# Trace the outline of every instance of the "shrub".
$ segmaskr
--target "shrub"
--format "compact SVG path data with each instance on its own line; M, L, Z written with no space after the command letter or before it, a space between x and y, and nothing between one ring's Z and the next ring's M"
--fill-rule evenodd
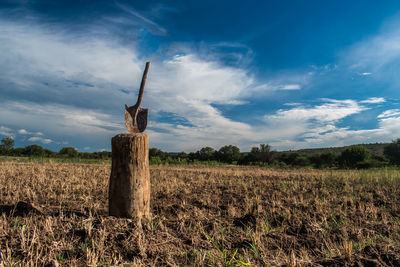
M371 155L368 149L363 146L353 146L349 148L348 148L342 152L339 158L339 162L341 167L346 168L356 168L358 164L362 164L362 162L366 162L370 159Z
M232 164L234 162L239 160L241 156L240 151L241 150L237 147L232 145L228 145L220 148L218 152L216 154L217 158L219 161Z
M79 153L76 148L70 147L64 147L59 151L59 155L61 156L70 157L68 158L73 158L78 157Z
M43 147L42 147L38 145L34 144L35 145L26 146L24 149L24 150L23 154L27 156L44 156L45 153Z
M203 148L202 148L198 151L195 154L196 159L203 161L211 161L215 159L215 150L213 148L209 147L205 147Z
M390 144L384 148L384 155L389 159L390 163L396 165L400 165L400 138L395 141L394 141Z
M15 143L13 139L9 137L7 137L2 139L1 138L0 153L3 154L9 154L13 148Z
M338 157L337 153L329 151L330 152L326 152L319 154L313 155L309 158L314 167L319 168L324 168L335 167L337 164Z

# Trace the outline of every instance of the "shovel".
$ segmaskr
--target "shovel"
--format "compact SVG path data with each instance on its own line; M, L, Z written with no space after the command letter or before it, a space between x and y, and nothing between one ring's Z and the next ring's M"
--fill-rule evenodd
M136 133L143 132L146 128L147 125L148 109L140 108L140 104L142 100L145 84L149 67L150 67L150 63L149 60L146 64L142 79L138 96L138 99L136 104L132 106L129 106L125 104L125 122L127 130L131 133Z

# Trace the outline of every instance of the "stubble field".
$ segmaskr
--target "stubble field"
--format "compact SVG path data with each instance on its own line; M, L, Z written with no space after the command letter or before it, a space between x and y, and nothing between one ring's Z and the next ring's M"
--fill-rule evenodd
M0 162L0 266L107 266L111 265L132 266L339 266L400 266L400 172L395 170L338 171L322 170L285 170L230 166L216 167L194 166L151 166L151 203L152 217L143 220L141 229L131 220L111 217L107 215L109 164L88 164Z

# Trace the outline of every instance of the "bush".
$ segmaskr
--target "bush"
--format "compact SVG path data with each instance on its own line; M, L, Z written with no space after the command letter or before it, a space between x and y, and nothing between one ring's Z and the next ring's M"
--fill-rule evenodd
M149 151L149 157L150 159L154 157L157 157L161 159L162 160L168 159L169 155L167 152L163 152L162 150L155 148L150 148Z
M78 150L72 147L64 147L59 151L59 155L62 156L71 158L75 158L78 157L79 153Z
M10 154L15 144L13 139L9 137L8 137L1 139L0 152L0 154L4 154L5 155Z
M202 148L198 151L195 154L196 159L203 161L211 161L215 159L215 150L213 148L209 147L205 147L203 148Z
M232 145L228 145L220 148L218 152L216 154L217 158L219 161L232 164L234 162L239 160L241 156L240 149L237 147Z
M305 167L310 165L310 161L308 157L305 155L298 155L295 159L293 163L294 166Z
M381 168L386 166L387 164L386 162L377 160L378 159L370 159L360 162L358 162L355 167L358 169L362 169L377 168Z
M342 152L340 157L339 158L339 162L341 167L346 168L356 168L361 164L362 166L363 162L367 162L370 159L371 155L368 149L363 146L353 146L349 148L348 148Z
M260 144L260 146L258 147L252 147L251 150L248 155L250 160L253 162L263 162L268 163L272 162L272 158L273 154L271 150L270 149L271 147L267 144Z
M330 152L326 152L319 154L313 155L309 158L314 167L319 168L329 168L337 166L337 161L338 157L337 153L329 151Z
M384 155L389 159L390 163L396 165L400 165L400 138L395 141L394 141L390 144L384 148Z
M43 156L45 155L45 151L44 151L43 147L42 147L38 145L34 144L35 145L26 146L24 149L24 150L23 154L27 156Z
M286 164L288 167L289 165L294 166L295 164L296 158L300 156L300 154L296 152L283 152L285 153L280 153L277 159L282 162Z

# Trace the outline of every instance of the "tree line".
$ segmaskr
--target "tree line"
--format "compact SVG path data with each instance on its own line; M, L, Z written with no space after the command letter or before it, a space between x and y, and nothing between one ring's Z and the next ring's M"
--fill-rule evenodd
M215 165L223 163L227 164L290 167L338 168L356 168L360 169L371 168L377 168L392 165L400 165L400 138L385 146L383 155L372 153L363 145L357 145L348 147L340 153L327 150L327 151L315 154L292 152L279 152L272 150L268 144L260 144L259 146L251 148L250 152L241 152L237 146L231 145L226 145L217 150L211 147L204 147L195 152L185 153L186 152L175 153L165 152L157 148L150 148L149 153L150 163L155 164L194 164L198 163ZM63 147L59 152L55 152L35 144L19 148L14 148L14 139L8 137L1 139L0 151L0 155L17 156L54 157L92 159L111 159L111 152L107 151L97 152L80 152L76 149L72 147Z
M156 148L151 148L149 154L151 163L155 164L170 163L174 164L179 163L221 163L243 165L250 165L280 167L302 167L325 168L363 169L370 168L377 168L392 165L400 165L400 138L385 146L383 155L372 153L364 145L356 145L348 147L340 153L330 151L314 154L294 152L281 152L273 151L268 144L260 144L259 146L251 148L250 152L241 152L237 146L231 145L222 146L218 151L210 147L205 147L195 152L185 153L186 152L174 153L168 153Z
M60 151L56 152L42 147L42 146L35 144L23 147L14 148L14 141L11 137L6 137L1 140L0 151L0 155L12 156L19 157L23 156L32 157L46 157L51 158L55 157L66 158L71 158L94 159L98 159L105 160L111 158L111 152L107 151L93 152L79 152L76 148L72 147L63 147Z

